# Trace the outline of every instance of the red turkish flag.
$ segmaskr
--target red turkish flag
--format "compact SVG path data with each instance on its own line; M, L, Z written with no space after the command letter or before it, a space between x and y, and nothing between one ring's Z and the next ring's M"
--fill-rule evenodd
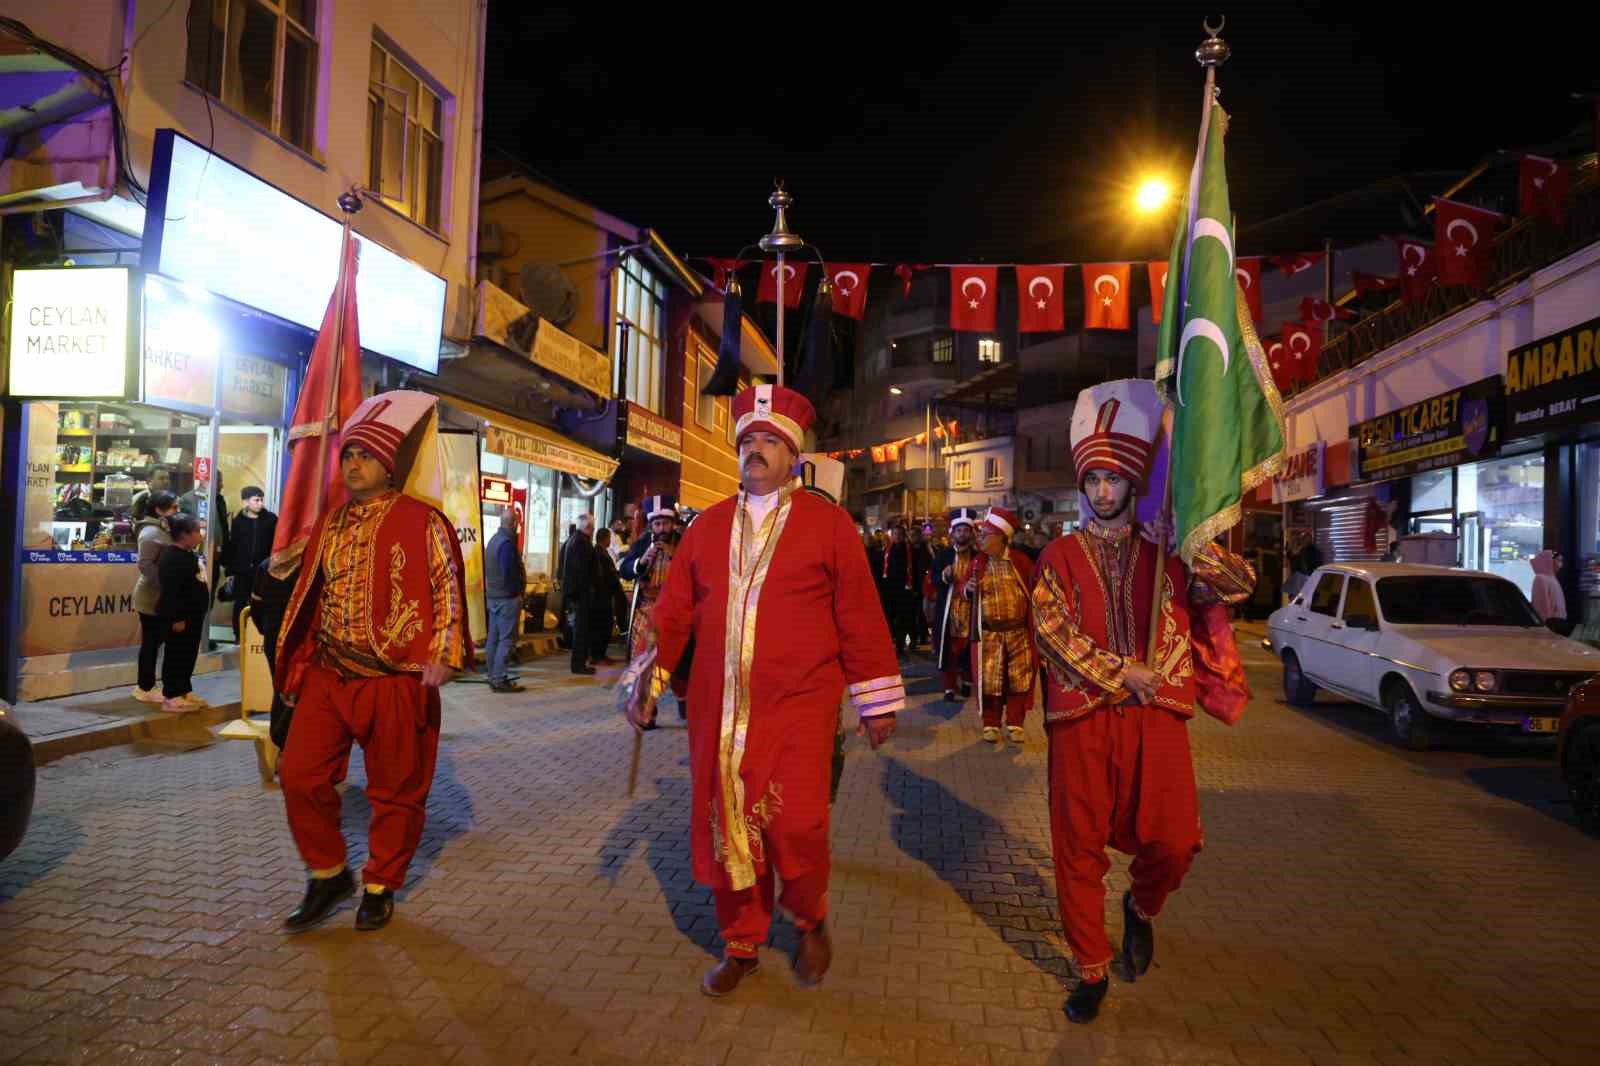
M825 265L825 271L831 287L832 309L834 313L860 322L864 314L871 268L871 263L834 263Z
M895 276L901 279L903 287L902 298L908 299L915 274L924 272L933 269L933 264L918 264L902 263L895 266L893 272Z
M1309 269L1321 262L1324 257L1325 252L1308 252L1271 257L1269 261L1276 265L1285 275L1294 275Z
M1261 322L1263 318L1261 289L1260 285L1262 257L1238 258L1235 264L1235 273L1238 284L1245 294L1253 322Z
M996 328L997 282L998 266L952 266L949 271L951 287L951 307L950 318L952 330L968 332L993 332Z
M1355 312L1347 308L1313 297L1304 297L1300 305L1300 313L1303 320L1324 323L1334 319L1345 320L1354 320L1358 317Z
M1130 328L1130 295L1131 263L1111 263L1106 264L1084 264L1083 271L1085 310L1085 329L1126 330Z
M784 306L791 311L798 308L803 294L809 268L809 262L784 262ZM778 263L765 261L762 265L762 272L758 288L757 302L775 303L777 299L777 279Z
M740 264L737 260L730 258L713 258L709 257L704 260L713 268L713 282L715 287L720 290L725 290L729 276L735 272Z
M1403 302L1407 304L1415 304L1426 298L1429 289L1438 277L1437 261L1434 248L1425 242L1407 239L1395 239L1400 262L1399 285Z
M1363 296L1370 292L1389 291L1400 287L1400 278L1366 273L1357 271L1352 273L1352 278L1355 291L1358 295Z
M1435 248L1438 262L1439 280L1442 285L1462 285L1478 288L1486 287L1493 273L1493 241L1504 218L1499 213L1435 197L1436 219Z
M1065 330L1064 295L1064 283L1065 267L1061 265L1017 265L1015 269L1019 301L1018 328L1021 333L1057 332Z
M1165 295L1165 290L1169 265L1167 260L1147 262L1147 268L1151 297L1152 321L1155 326L1160 324Z
M1320 324L1315 322L1293 322L1283 327L1281 334L1290 366L1290 375L1294 381L1307 383L1315 381L1318 375L1318 361L1322 344L1322 329Z
M1525 154L1521 162L1520 175L1520 195L1521 213L1525 216L1542 216L1558 226L1565 225L1570 177L1567 166L1547 158Z
M1288 350L1281 338L1281 336L1261 338L1264 345L1270 371L1275 385L1281 393L1288 391L1295 379L1292 372L1292 364L1288 356Z

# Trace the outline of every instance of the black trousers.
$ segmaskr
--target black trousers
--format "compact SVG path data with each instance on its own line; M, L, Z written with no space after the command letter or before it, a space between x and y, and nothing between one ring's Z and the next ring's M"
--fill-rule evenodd
M578 672L587 666L592 652L591 622L592 612L586 592L575 597L576 602L573 606L573 616L571 650L571 669Z
M240 626L240 617L242 612L250 603L254 580L255 569L233 575L232 621L237 643L242 643L242 634Z
M920 621L920 595L913 590L898 588L891 591L892 600L890 607L892 612L890 624L891 632L897 650L906 646L907 642L915 643Z
M166 626L158 616L145 614L140 612L141 643L138 659L138 688L148 691L155 689L157 681L157 659L166 636Z
M169 623L165 642L166 652L162 667L163 696L170 699L185 695L192 691L192 676L197 659L202 636L203 618L185 619L185 627L181 632L173 630Z
M589 648L591 662L607 657L614 626L614 612L609 604L602 605L598 604L590 606L589 629Z

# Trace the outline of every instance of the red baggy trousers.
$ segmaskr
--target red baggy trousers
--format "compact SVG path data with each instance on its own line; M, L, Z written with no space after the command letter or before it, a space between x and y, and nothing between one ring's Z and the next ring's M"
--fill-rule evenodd
M1129 870L1135 906L1147 917L1155 917L1182 881L1202 845L1195 780L1185 720L1167 710L1149 706L1098 707L1083 717L1049 724L1049 804L1059 906L1065 935L1083 977L1096 981L1114 956L1105 928L1105 875L1110 865L1105 849L1107 845L1134 857Z
M346 680L317 664L309 667L278 768L290 829L305 864L312 870L334 868L346 862L346 845L340 829L341 798L334 785L344 777L353 741L362 745L367 775L366 794L372 810L368 838L368 861L361 876L366 883L399 890L424 828L426 802L434 776L440 729L439 690L422 686L416 675L397 674L379 678Z
M970 642L968 638L948 637L943 660L947 667L941 671L942 688L947 691L957 691L960 682L969 681L971 677Z
M1025 722L1027 712L1034 701L1032 690L1025 693L1000 696L984 695L982 709L982 727L999 727L1002 723L1002 710L1005 725L1021 727Z

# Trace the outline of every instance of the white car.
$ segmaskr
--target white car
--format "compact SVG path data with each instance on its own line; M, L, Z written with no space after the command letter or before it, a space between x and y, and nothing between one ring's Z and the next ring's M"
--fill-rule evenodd
M1484 572L1404 564L1366 563L1326 565L1313 574L1298 597L1269 617L1267 646L1283 661L1285 698L1292 706L1309 706L1318 688L1386 712L1398 740L1413 751L1431 746L1438 718L1535 734L1556 733L1569 689L1600 672L1600 651L1547 630L1517 586L1506 579Z

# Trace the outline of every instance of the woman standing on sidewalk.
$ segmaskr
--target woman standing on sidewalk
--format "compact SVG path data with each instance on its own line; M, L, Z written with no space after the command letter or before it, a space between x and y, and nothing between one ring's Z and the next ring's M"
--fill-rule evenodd
M200 520L185 513L175 513L167 519L172 542L161 549L158 561L159 598L158 612L166 634L166 652L162 674L164 701L161 709L174 714L202 709L207 704L192 693L192 677L210 599L209 592L201 576L201 561L194 551L203 536Z
M138 661L138 682L133 695L136 700L148 703L163 703L163 695L156 691L156 662L165 636L163 624L158 614L160 590L157 562L163 548L173 543L165 521L178 510L176 497L168 491L159 491L148 496L148 512L139 520L137 528L137 563L139 574L133 592L133 602L140 619L141 643Z

